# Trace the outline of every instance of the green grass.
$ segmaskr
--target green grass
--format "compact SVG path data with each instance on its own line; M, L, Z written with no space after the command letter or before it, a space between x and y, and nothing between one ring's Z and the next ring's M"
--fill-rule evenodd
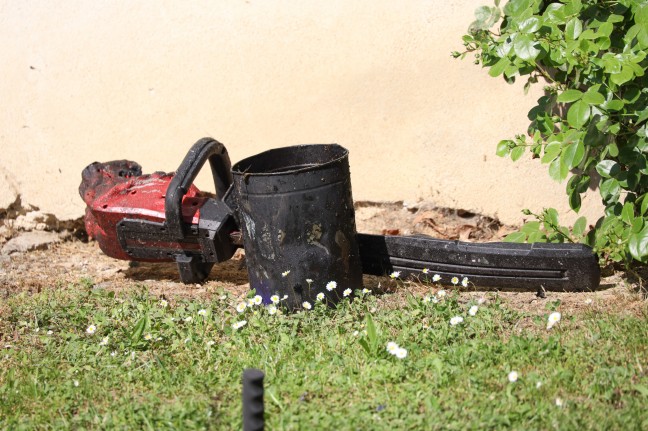
M400 295L402 303L395 308L388 294L379 299L371 294L333 310L322 306L295 314L271 315L262 307L254 307L239 315L234 309L236 302L225 294L216 294L211 301L172 299L166 308L143 290L129 293L92 290L90 282L55 288L32 295L14 295L0 309L0 429L241 429L240 375L247 366L265 370L266 429L523 429L648 429L648 311L637 317L590 312L577 318L566 316L550 332L545 329L547 313L520 331L518 324L526 317L495 300L482 305L474 318L466 313L472 303L459 303L460 296L450 295L437 304L423 302L420 297ZM392 340L409 352L403 360L389 354L384 346ZM449 326L449 319L459 314L466 320L458 326ZM235 331L231 323L245 318L248 324ZM513 384L506 377L512 369L520 374ZM98 328L92 336L85 331L91 323ZM563 407L556 406L556 397L564 401Z

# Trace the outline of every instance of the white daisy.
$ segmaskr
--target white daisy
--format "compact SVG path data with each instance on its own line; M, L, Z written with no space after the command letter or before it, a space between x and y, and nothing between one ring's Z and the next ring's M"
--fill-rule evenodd
M404 359L407 355L407 350L399 347L395 352L394 354L397 358L402 359Z
M463 322L463 317L459 316L455 316L450 319L450 325L455 326Z
M336 289L337 285L338 284L334 281L330 281L326 284L326 288L328 291L332 291Z
M508 375L507 377L509 381L509 382L513 383L517 381L519 376L517 372L515 371L511 371Z
M239 329L246 325L247 323L246 319L241 321L236 322L231 326L235 329Z
M561 313L559 312L553 312L549 315L547 323L547 330L551 329L551 328L561 320Z

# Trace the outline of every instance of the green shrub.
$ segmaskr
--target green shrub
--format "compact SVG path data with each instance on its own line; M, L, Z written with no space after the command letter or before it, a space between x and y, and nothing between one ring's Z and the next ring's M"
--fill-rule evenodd
M648 87L646 50L648 46L648 2L633 0L604 1L590 0L567 0L560 2L536 0L511 0L501 8L498 0L493 7L483 6L476 10L476 19L463 39L466 50L452 55L463 58L470 52L475 54L475 62L488 68L492 77L502 76L510 84L520 77L526 77L525 91L533 84L543 82L545 93L527 115L530 121L527 133L498 143L497 154L518 161L528 149L534 158L547 165L550 177L558 181L567 180L566 192L571 208L578 213L581 206L581 196L590 189L597 189L605 206L605 213L594 225L586 228L587 222L581 217L572 230L559 226L555 210L550 209L538 214L539 222L531 222L508 239L515 241L582 241L594 247L605 262L648 262L648 143L646 126L648 117Z

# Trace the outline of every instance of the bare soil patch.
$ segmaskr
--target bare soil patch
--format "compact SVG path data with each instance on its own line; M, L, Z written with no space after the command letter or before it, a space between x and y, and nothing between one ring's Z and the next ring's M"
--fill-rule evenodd
M48 249L0 256L0 300L20 292L38 292L44 289L63 288L84 278L92 281L94 288L122 291L144 287L154 295L167 298L208 296L226 291L241 297L247 294L249 287L243 252L238 252L232 260L215 266L208 281L201 284L184 285L179 280L175 264L152 264L115 260L104 255L95 241L83 242L71 236L68 241L52 244ZM358 203L356 211L357 228L359 232L402 235L425 234L438 238L477 242L499 241L515 228L500 224L497 220L467 211L433 207L429 205L378 204ZM580 314L588 311L639 314L645 314L647 309L646 292L621 271L602 279L600 290L593 292L576 293L558 292L546 292L546 298L539 298L534 291L485 291L476 286L461 293L461 300L467 302L481 298L489 300L499 297L513 308L535 315L546 314L548 304L559 300L560 310L571 315ZM410 292L420 295L436 291L439 287L413 281L396 282L385 277L365 276L365 286L377 293L391 293L384 297L385 306L397 306L405 300L405 293Z

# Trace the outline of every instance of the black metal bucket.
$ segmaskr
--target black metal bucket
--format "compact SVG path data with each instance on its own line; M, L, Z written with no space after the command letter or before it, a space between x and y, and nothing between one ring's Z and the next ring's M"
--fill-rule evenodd
M273 295L286 298L283 303L290 309L302 308L307 301L313 306L319 293L323 294L329 304L336 304L344 295L345 290L362 288L362 268L356 237L356 231L347 150L336 143L287 147L270 150L240 161L232 167L233 185L226 200L238 219L243 235L250 286L263 298L264 303L270 303Z

